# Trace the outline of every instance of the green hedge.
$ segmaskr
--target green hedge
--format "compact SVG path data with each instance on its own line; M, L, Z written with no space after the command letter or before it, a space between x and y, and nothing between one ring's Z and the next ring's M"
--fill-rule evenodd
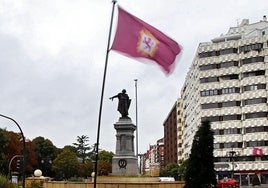
M3 175L0 175L0 187L3 188L16 188L14 184L13 185L9 179L7 179L9 178Z

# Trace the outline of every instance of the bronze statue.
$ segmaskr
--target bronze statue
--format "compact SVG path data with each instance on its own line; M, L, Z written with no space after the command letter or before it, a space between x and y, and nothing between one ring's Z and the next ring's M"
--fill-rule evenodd
M130 97L126 94L126 90L124 89L123 88L122 92L114 96L109 98L109 99L113 100L114 98L118 98L118 106L117 110L119 111L122 116L121 118L129 118L128 115L128 111L131 101L132 100L128 98Z

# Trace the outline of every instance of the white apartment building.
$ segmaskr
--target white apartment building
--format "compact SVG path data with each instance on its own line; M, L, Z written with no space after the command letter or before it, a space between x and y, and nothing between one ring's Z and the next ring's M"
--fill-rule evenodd
M177 163L180 165L182 163L183 159L182 152L183 154L183 146L182 148L183 142L183 128L182 123L183 119L182 112L183 111L182 104L182 99L179 98L177 101Z
M193 61L185 80L181 95L183 102L183 158L187 159L189 156L194 135L204 118L211 120L211 126L214 131L214 147L215 169L219 175L233 175L240 180L242 185L249 185L252 174L257 173L262 182L268 184L268 108L267 100L268 92L268 23L265 15L262 20L256 23L249 24L249 20L243 20L237 27L231 27L227 33L211 40L212 42L200 43Z

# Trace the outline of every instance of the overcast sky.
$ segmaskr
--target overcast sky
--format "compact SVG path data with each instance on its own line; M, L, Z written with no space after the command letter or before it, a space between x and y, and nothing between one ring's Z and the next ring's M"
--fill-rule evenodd
M49 139L59 148L76 142L77 136L88 135L90 144L94 144L96 140L99 108L103 74L112 6L111 0L0 0L0 114L12 117L20 124L26 138L32 139L38 136L42 136ZM143 153L149 148L149 144L154 144L159 139L163 137L163 123L180 93L186 74L192 62L199 43L206 42L227 32L230 27L235 26L245 18L250 20L250 23L260 21L264 15L268 14L268 4L266 0L227 0L223 1L211 0L197 1L193 0L118 0L117 4L123 7L127 11L154 26L178 42L183 48L182 54L177 62L173 73L167 76L156 63L142 63L123 56L114 51L110 52L107 72L102 114L100 138L100 148L115 152L115 131L113 124L117 122L120 115L117 111L117 99L111 102L108 98L125 89L132 100L132 104L130 108L130 116L135 124L135 84L134 79L138 79L138 112L139 152ZM17 132L15 124L0 117L0 127ZM116 8L113 29L113 36L117 22L117 10Z

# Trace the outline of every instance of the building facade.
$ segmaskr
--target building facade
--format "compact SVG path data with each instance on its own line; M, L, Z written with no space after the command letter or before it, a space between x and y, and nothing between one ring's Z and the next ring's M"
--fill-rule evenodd
M160 163L158 157L158 148L157 144L153 144L155 145L149 145L149 149L147 151L144 155L144 158L143 158L145 166L144 172L143 174L147 176L155 177L159 176L160 170Z
M177 102L177 106L176 104L177 108L177 163L180 165L183 161L183 155L182 157L183 151L183 125L182 127L183 118L182 114L183 110L182 106L183 102L182 104L182 99L178 99Z
M219 176L235 175L240 181L242 185L248 185L256 172L263 183L268 183L268 108L267 104L268 90L268 23L265 16L260 22L250 24L248 20L243 20L237 27L231 27L227 33L211 40L212 42L200 43L182 89L183 142L182 147L182 158L186 160L189 156L194 135L200 125L202 120L209 119L214 133L214 146L215 168Z
M163 124L164 126L164 141L165 147L164 160L165 166L169 163L177 162L177 103L176 101L168 115Z
M162 139L157 140L157 152L156 161L159 165L159 169L161 170L165 167L164 158L164 147L165 149L164 144L164 138L160 138Z

